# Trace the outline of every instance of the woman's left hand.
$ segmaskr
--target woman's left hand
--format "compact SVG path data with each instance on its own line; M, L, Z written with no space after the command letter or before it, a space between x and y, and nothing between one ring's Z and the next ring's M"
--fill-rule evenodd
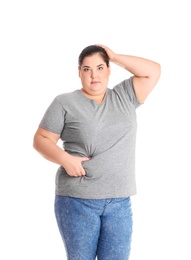
M96 45L101 47L106 51L109 58L109 60L113 62L114 60L114 56L115 58L116 53L114 53L111 49L104 45L100 44L96 44Z

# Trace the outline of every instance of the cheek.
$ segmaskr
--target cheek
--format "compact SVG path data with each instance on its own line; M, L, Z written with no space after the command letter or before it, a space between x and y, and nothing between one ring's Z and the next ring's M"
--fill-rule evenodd
M90 80L88 76L86 75L87 76L83 76L81 75L80 77L82 85L85 86L85 85L89 85Z
M102 78L106 80L110 79L109 78L110 73L109 75L109 73L104 73L106 74L102 75Z
M83 82L86 78L86 77L83 73L79 73L79 76Z

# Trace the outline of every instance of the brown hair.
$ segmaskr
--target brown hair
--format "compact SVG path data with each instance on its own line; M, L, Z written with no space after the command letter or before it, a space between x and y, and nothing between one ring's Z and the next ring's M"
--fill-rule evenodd
M82 64L85 57L90 56L94 54L99 53L102 57L108 68L109 66L109 58L106 51L101 47L96 45L90 45L86 47L85 47L80 54L78 60L78 65L80 68Z

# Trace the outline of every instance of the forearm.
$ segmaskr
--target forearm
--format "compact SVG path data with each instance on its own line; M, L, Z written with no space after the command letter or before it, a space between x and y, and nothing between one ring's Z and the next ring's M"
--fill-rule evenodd
M64 165L64 163L67 159L68 153L66 152L56 144L47 138L46 137L36 136L34 140L33 147L46 159L50 161L59 165Z
M79 157L73 156L66 152L56 144L58 143L56 141L57 137L54 142L51 138L46 137L41 134L36 134L34 138L34 140L33 147L46 159L52 162L62 166L64 167L68 175L72 176L76 176L76 177L85 175L85 171L81 163L90 159L87 157Z
M155 62L144 58L133 56L121 54L115 54L112 59L111 61L116 64L122 67L127 70L134 75L138 77L149 77L155 74L155 72L160 66L159 64Z

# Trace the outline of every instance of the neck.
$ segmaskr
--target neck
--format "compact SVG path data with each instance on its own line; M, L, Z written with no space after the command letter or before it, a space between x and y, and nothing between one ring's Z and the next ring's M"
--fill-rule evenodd
M106 92L105 92L101 94L95 95L97 94L93 95L88 93L83 89L81 89L81 91L84 95L90 99L94 100L97 104L98 104L102 103L103 99L104 99L105 95Z

